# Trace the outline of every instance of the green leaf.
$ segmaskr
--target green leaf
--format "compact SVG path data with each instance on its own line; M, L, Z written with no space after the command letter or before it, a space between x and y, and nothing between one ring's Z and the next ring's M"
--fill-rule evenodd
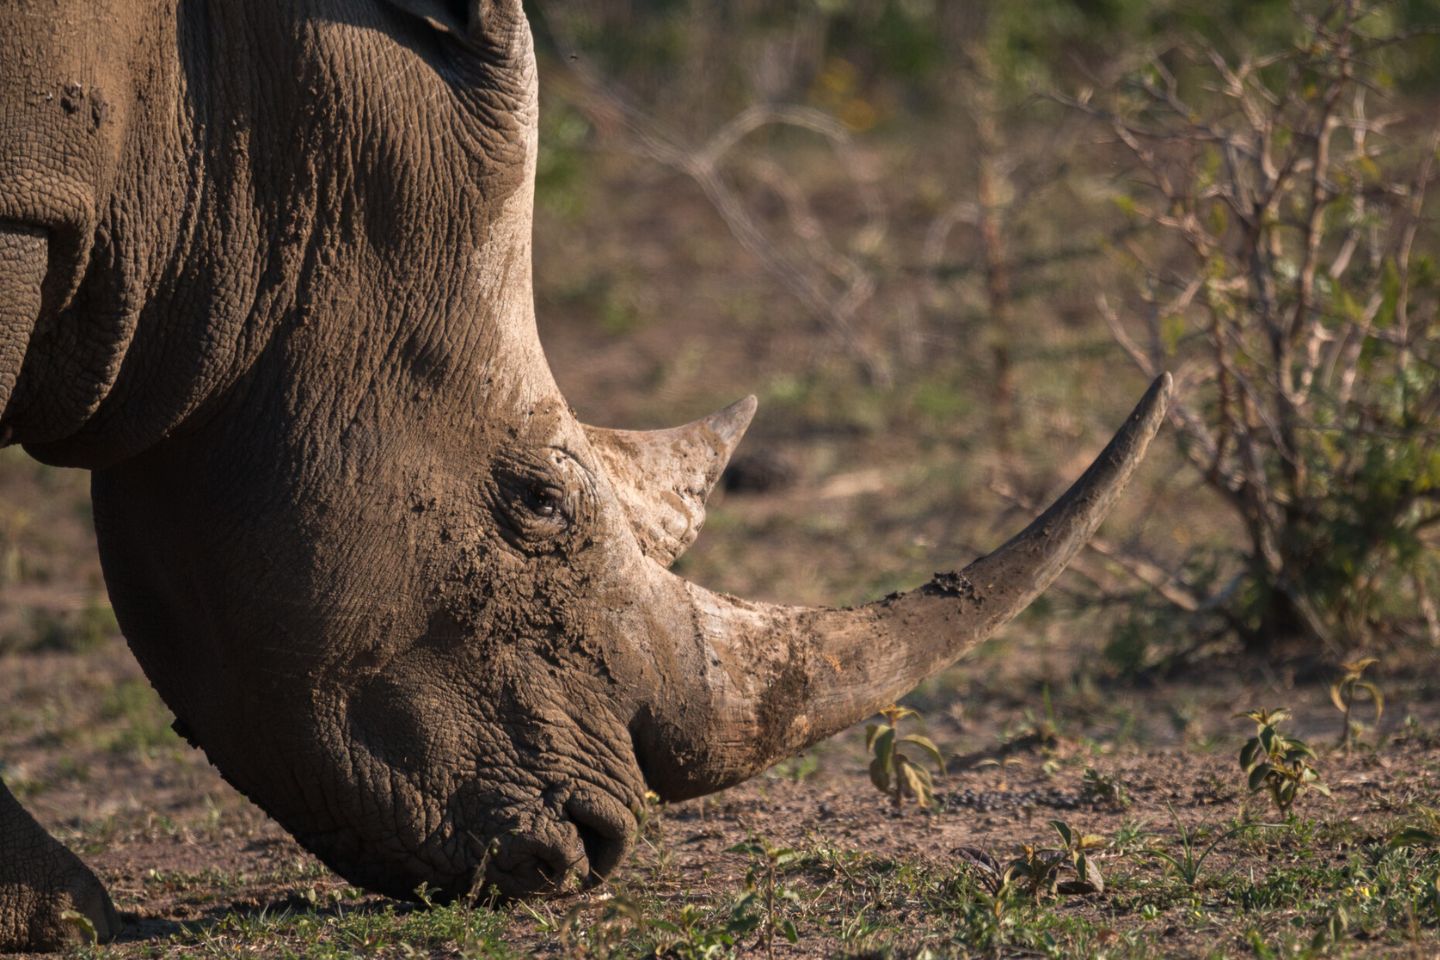
M1242 748L1239 757L1240 766L1245 770L1249 770L1255 761L1256 755L1260 748L1260 741L1256 738L1251 738Z
M918 803L923 806L930 806L933 790L928 772L924 769L907 762L902 762L899 767L900 771L904 777L906 786L911 795L915 797Z
M1388 845L1393 848L1412 846L1428 846L1440 844L1440 834L1418 827L1411 826L1403 829L1389 839Z
M1067 823L1057 819L1048 821L1060 837L1062 841L1067 849L1073 846L1073 832Z
M869 771L871 781L877 789L883 793L888 793L890 789L890 766L877 757L870 762Z
M892 765L894 753L895 730L887 726L876 738L873 751L874 757L887 767Z
M908 734L899 739L901 743L913 744L926 752L934 762L941 773L945 773L945 768L943 758L937 746L928 738L922 735L914 734Z
M876 738L882 730L890 729L888 724L880 724L873 723L867 724L866 731L866 749L873 752L873 748Z
M781 932L789 943L794 944L798 943L799 937L798 931L793 922L787 918L781 926Z
M1383 715L1384 707L1384 697L1382 693L1376 685L1367 681L1360 681L1356 686L1367 691L1373 700L1375 712L1375 721L1378 722Z
M1274 745L1277 738L1277 734L1274 726L1266 725L1259 731L1258 738L1263 750L1267 754L1274 754Z
M1336 709L1343 713L1346 709L1345 699L1342 690L1342 684L1337 682L1331 685L1329 689L1330 697Z
M98 934L93 922L84 914L72 909L65 909L60 912L59 918L62 922L76 926L92 945L98 943Z
M1251 770L1248 777L1248 782L1249 790L1253 792L1259 790L1273 769L1269 763L1260 763Z

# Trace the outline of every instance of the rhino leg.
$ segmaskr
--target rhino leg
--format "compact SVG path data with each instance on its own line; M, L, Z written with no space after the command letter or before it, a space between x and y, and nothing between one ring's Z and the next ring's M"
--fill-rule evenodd
M0 954L12 951L50 951L90 941L92 934L82 917L93 926L94 936L103 942L112 939L120 929L120 921L102 884L84 863L43 829L0 781Z

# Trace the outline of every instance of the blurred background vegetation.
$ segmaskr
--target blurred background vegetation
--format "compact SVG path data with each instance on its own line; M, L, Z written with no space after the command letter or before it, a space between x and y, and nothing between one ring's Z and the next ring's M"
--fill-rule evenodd
M733 483L684 572L727 590L794 601L863 601L990 548L1077 473L1159 368L1177 372L1184 404L1125 508L1021 632L1101 651L1116 674L1151 673L1240 648L1267 656L1334 660L1358 649L1440 646L1435 545L1439 472L1434 200L1429 195L1440 92L1440 8L1432 2L1041 0L1025 4L928 0L531 0L542 63L542 143L536 236L541 332L570 400L586 419L648 427L688 418L752 390L762 407Z
M586 421L639 428L684 422L754 391L761 411L683 573L722 590L784 602L859 603L956 567L1003 540L1080 472L1160 368L1176 372L1182 405L1132 490L1096 544L989 656L1024 645L1043 658L1064 654L1120 678L1154 675L1231 651L1333 665L1363 650L1433 656L1440 645L1436 537L1440 536L1436 232L1433 190L1440 97L1440 6L1429 0L1324 3L1281 0L973 0L529 0L541 61L542 133L535 236L541 334L563 390ZM83 650L114 631L92 547L85 477L36 465L11 449L0 455L0 649Z

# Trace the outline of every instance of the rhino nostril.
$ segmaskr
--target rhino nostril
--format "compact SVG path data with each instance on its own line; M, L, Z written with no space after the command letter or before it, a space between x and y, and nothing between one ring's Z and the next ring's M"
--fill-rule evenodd
M597 884L613 871L624 858L629 846L629 835L625 827L580 804L570 804L565 811L572 821L584 849L589 868L588 875L582 878L586 887Z
M595 829L587 824L577 822L576 827L582 843L584 847L589 868L587 876L583 879L586 886L592 885L600 880L603 875L600 865L606 854L607 845L611 842Z

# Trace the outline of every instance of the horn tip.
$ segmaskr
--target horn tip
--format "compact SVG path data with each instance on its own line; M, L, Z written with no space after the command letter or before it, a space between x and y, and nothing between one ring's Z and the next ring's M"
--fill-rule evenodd
M1174 387L1174 378L1168 370L1160 374L1153 382L1148 393L1157 398L1163 403L1167 404L1173 393Z
M1161 373L1152 383L1132 414L1132 419L1141 423L1158 425L1167 412L1174 390L1174 379L1169 371Z
M758 406L758 398L752 394L733 403L707 418L705 423L724 441L732 446L738 443L752 421Z

